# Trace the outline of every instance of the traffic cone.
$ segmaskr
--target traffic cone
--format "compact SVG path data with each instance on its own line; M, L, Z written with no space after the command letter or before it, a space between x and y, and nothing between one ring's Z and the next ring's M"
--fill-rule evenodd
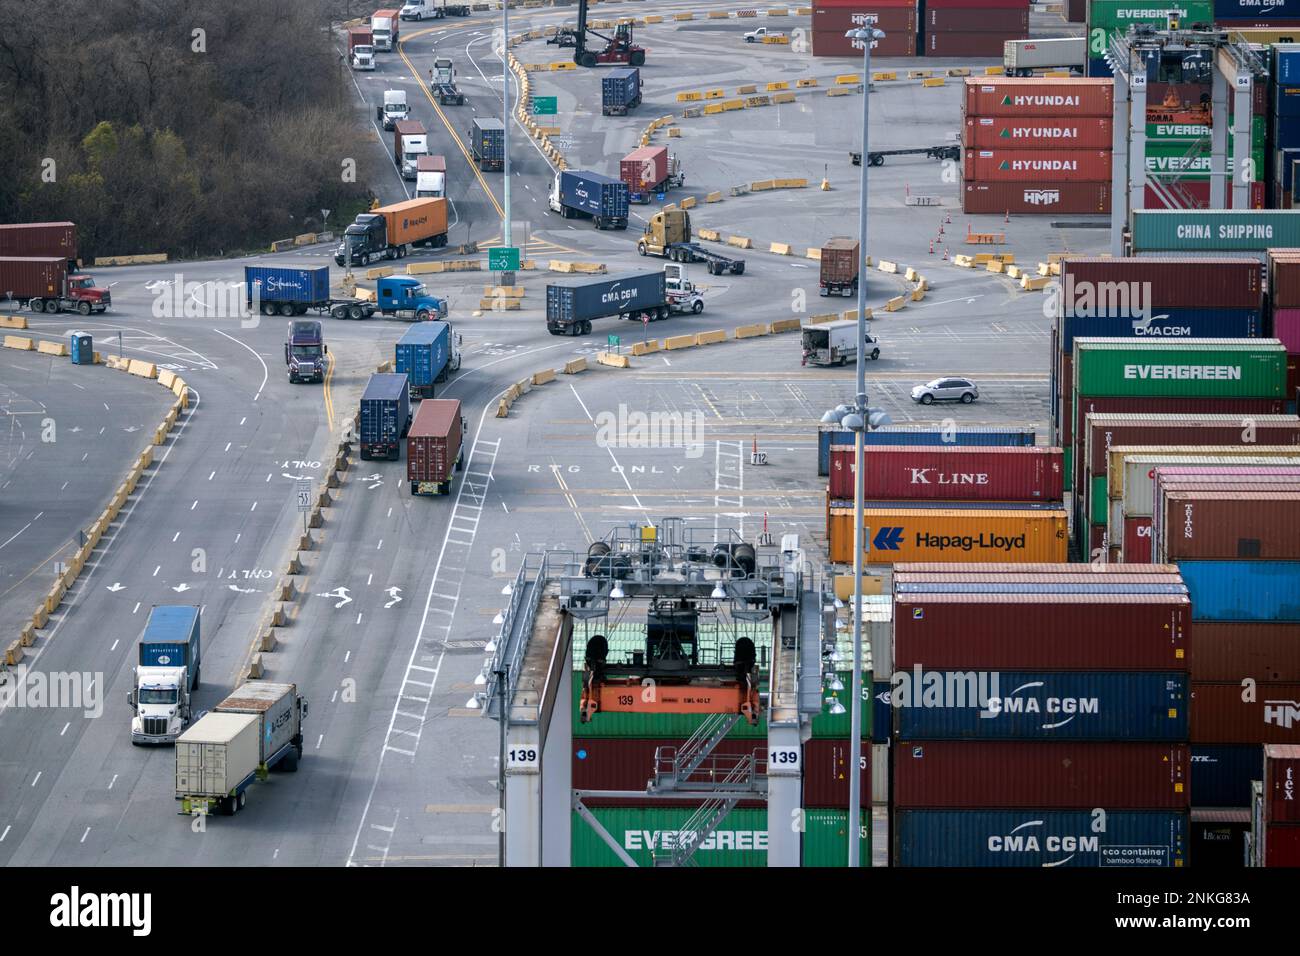
M943 261L949 261L949 250L945 245L943 257Z
M944 228L944 224L941 222L938 234L939 236L943 236L945 233Z
M929 254L934 255L934 242L932 239L929 244Z
M1004 224L1010 223L1009 222L1009 210L1007 210L1004 216Z
M950 213L946 213L944 221L947 224L951 224L951 218Z

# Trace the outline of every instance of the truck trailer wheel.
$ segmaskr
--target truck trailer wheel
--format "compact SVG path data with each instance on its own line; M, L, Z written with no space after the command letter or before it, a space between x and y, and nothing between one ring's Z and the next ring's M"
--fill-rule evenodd
M295 306L291 303L283 303L279 309L280 314L285 317L291 317L295 312Z
M645 60L644 52L638 51L632 53L629 58L630 65L635 66L640 66L644 64Z
M92 310L91 305L88 301L81 301L77 307L77 311L83 316L89 316Z
M745 263L742 261L733 264L732 269L733 274L740 275L744 273L745 269Z
M45 304L43 300L38 298L35 298L30 301L31 310L35 313L43 313L45 310Z
M645 242L639 242L637 246L637 251L639 255L643 256L643 257L647 255L647 248Z
M348 311L348 317L352 319L359 320L364 318L365 314L362 307L353 305L355 306L350 307Z

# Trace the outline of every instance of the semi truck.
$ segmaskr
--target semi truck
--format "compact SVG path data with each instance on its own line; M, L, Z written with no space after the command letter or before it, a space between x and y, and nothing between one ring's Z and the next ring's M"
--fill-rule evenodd
M634 67L609 70L601 77L602 105L602 116L625 115L631 110L642 104L642 93L639 69Z
M257 780L265 780L272 770L295 772L304 752L303 723L310 708L293 683L248 680L239 686L233 693L195 723L176 741L175 794L182 815L233 814L246 806L246 792Z
M394 124L394 160L403 178L409 180L416 180L417 162L419 157L429 153L427 130L419 120L404 120Z
M393 130L397 122L408 120L410 111L405 90L385 90L383 96L383 104L376 108L377 118L385 130Z
M746 261L718 254L691 240L691 229L689 213L678 208L657 213L647 222L643 235L637 245L637 252L643 256L654 256L680 263L704 262L710 275L743 274Z
M329 314L335 318L365 319L376 311L374 302L352 298L335 298L331 296L329 270L327 266L309 268L245 266L245 300L250 312L258 311L266 315L280 314L286 317L305 314L309 311Z
M467 429L459 400L431 399L421 403L407 438L407 472L411 495L444 495L449 493L455 471L462 470L464 463L463 442Z
M401 439L407 434L411 421L409 387L406 374L376 373L371 375L360 402L359 446L362 459L369 460L377 457L395 461L400 457Z
M619 178L629 186L629 202L647 205L655 194L684 185L685 175L676 154L670 155L664 146L644 146L632 151L620 160Z
M400 21L399 10L393 9L382 9L375 12L371 18L371 28L375 50L382 52L390 52L395 49L399 38Z
M482 171L494 171L504 169L504 127L501 120L493 118L475 119L467 133L472 157Z
M327 348L323 340L322 324L316 320L295 320L289 323L284 346L284 352L289 382L324 382Z
M0 258L0 293L21 307L29 307L35 313L54 313L75 311L84 316L97 312L107 312L111 306L111 295L108 289L97 287L92 276L76 271L67 258L59 256L12 256Z
M1085 68L1087 57L1087 41L1085 36L1047 39L1008 40L1004 42L1004 64L1007 76L1032 76L1035 69L1066 69L1077 70L1081 75Z
M461 357L459 349L460 339L447 322L436 320L414 324L395 344L395 372L407 375L411 401L429 399L435 396L435 384L445 381L449 373L460 369Z
M359 214L355 222L347 227L335 253L336 265L363 265L378 260L403 258L415 247L438 248L447 245L447 199L433 197L408 200Z
M821 366L844 365L849 361L857 361L857 320L840 320L831 322L805 326L802 331L803 365L811 364ZM868 333L866 339L867 354L873 360L878 359L880 354L879 341Z
M421 156L417 158L416 187L416 198L433 198L446 197L446 164L445 157L439 154Z
M700 314L704 309L704 302L701 292L686 278L684 266L678 265L667 265L664 270L666 279L666 291L670 313L676 314L687 313Z
M562 170L555 173L548 199L550 208L566 219L582 216L592 219L597 229L626 229L629 215L628 185L622 181L589 171Z
M371 71L375 70L373 36L370 27L353 27L348 29L348 59L352 70Z
M553 335L586 335L592 333L592 320L612 316L649 321L667 318L670 312L665 273L660 270L640 270L609 276L593 276L559 280L548 283L546 291L546 318L548 332Z
M834 294L846 297L855 296L858 290L860 268L859 241L854 239L839 237L830 240L820 249L819 281L819 296L826 296Z
M430 294L425 285L418 277L397 275L379 278L376 285L377 310L386 317L422 323L437 319L445 319L448 311L448 301Z
M130 733L132 745L173 743L189 723L192 715L192 694L199 687L201 676L201 608L189 605L156 605L151 609L138 645L138 662L134 670L133 688L127 696L133 711Z
M464 105L464 93L458 89L454 64L450 58L441 57L435 59L433 68L430 72L430 83L432 92L437 99L440 105Z
M470 4L448 4L444 1L441 5L434 0L408 0L400 11L400 19L408 20L440 19L446 16L468 16L470 12Z

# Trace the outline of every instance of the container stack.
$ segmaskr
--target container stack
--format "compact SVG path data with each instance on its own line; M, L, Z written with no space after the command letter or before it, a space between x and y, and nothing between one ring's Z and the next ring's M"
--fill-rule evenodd
M1251 863L1256 866L1275 867L1300 867L1300 756L1300 746L1286 745L1269 745L1264 748L1264 765L1262 785L1256 782L1257 792L1253 807L1250 849Z
M1005 41L1029 39L1029 0L921 0L922 18L921 31L925 57L1003 57Z
M1285 390L1286 402L1295 402L1300 383L1300 249L1275 249L1268 252L1269 333L1283 344L1286 354L1287 375ZM1300 114L1295 118L1300 126Z
M1089 568L1062 564L1033 566L1028 572L1015 565L901 564L894 571L893 793L892 866L1058 866L1181 867L1188 861L1189 774L1187 661L1192 611L1176 568L1158 566ZM1099 809L1106 812L1105 832L1094 827Z
M814 56L863 58L862 42L845 38L846 31L867 26L874 26L887 34L872 51L872 57L910 57L918 55L917 0L819 0L813 5L812 22L812 52Z
M1271 208L1288 209L1293 208L1292 194L1295 188L1295 165L1300 159L1300 44L1274 44L1273 48L1272 74L1274 85L1269 108L1269 121L1273 154L1273 171Z
M1105 60L1110 36L1117 31L1123 36L1130 25L1149 25L1159 30L1167 27L1167 11L1179 13L1184 28L1196 23L1210 24L1214 18L1214 0L1183 0L1177 3L1135 4L1127 0L1087 0L1088 73L1089 77L1110 77L1112 73Z
M968 213L1050 213L1097 214L1109 212L1112 171L1109 133L1113 107L1113 79L970 77L965 80L963 104L963 154L962 209Z
M1036 444L1036 431L1032 428L1002 426L994 427L967 427L951 431L932 426L916 425L885 426L865 434L865 444L870 446L885 445L950 445L962 447L1021 446L1032 446ZM832 445L853 447L854 433L833 425L821 425L818 434L818 476L829 476Z

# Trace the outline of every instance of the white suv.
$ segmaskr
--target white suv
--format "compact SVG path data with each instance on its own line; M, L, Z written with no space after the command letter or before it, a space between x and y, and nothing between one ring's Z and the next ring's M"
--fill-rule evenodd
M969 404L979 397L978 386L969 379L953 377L944 377L935 379L925 384L914 387L911 392L912 399L920 404L929 405L936 401L959 401L965 404Z

